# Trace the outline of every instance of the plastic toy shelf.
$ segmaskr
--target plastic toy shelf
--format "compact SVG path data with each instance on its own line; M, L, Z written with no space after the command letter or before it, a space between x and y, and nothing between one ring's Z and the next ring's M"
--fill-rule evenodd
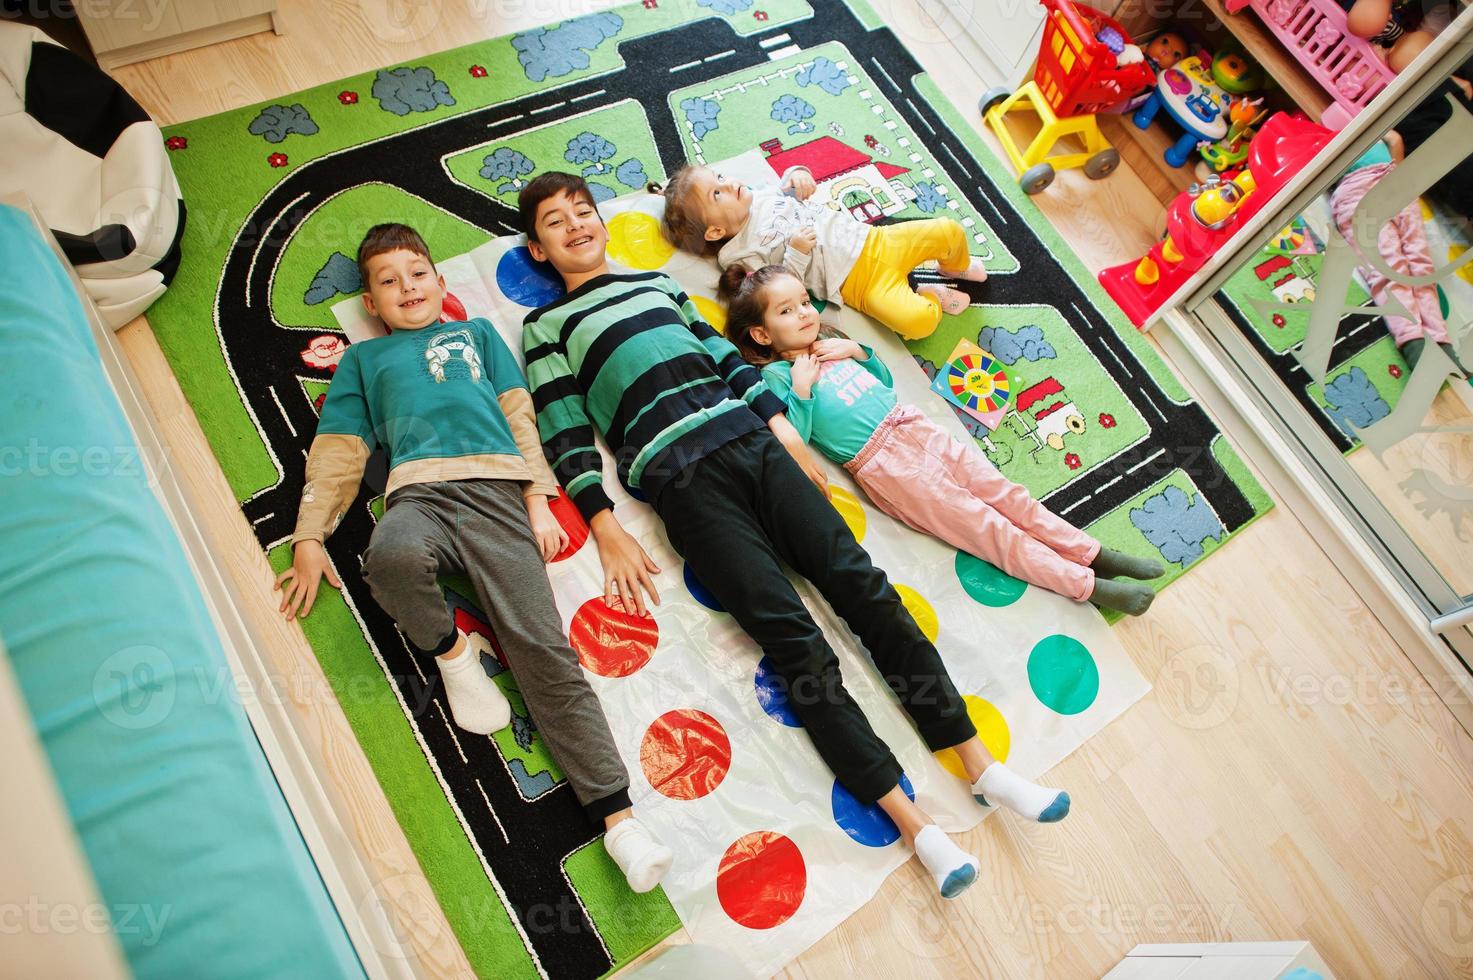
M1252 12L1246 9L1238 14L1229 14L1226 10L1223 0L1200 0L1202 6L1228 29L1243 45L1248 55L1258 62L1300 109L1315 122L1319 122L1332 101L1330 97L1289 51L1284 48L1263 25Z

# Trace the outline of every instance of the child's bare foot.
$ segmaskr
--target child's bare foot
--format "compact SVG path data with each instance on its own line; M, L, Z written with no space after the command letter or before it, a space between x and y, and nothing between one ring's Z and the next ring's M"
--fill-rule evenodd
M942 897L948 899L958 896L976 881L980 865L976 858L962 850L936 824L928 824L920 830L914 841L916 854L933 878Z
M1068 793L1055 788L1044 787L1025 779L1008 769L1000 762L992 762L972 786L973 796L986 805L1003 805L1028 818L1043 823L1059 822L1068 814L1071 802Z
M1133 582L1123 582L1097 576L1093 592L1088 599L1097 605L1113 609L1134 616L1142 615L1148 610L1155 597L1155 592L1150 586Z
M917 293L933 296L939 303L943 312L949 315L958 315L964 312L970 305L970 297L965 293L938 283L926 283L917 287Z
M938 270L943 275L953 278L980 283L987 280L988 274L981 259L973 257L968 266L960 271L951 271L943 269Z

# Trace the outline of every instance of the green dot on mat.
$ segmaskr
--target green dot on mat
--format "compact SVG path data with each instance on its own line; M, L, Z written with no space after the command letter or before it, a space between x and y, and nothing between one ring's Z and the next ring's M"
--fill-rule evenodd
M1007 574L988 562L965 552L958 551L954 563L956 575L967 594L976 601L990 607L1006 606L1018 600L1027 588L1027 583Z
M1044 638L1036 644L1029 656L1027 669L1031 689L1042 703L1059 714L1072 715L1084 711L1095 701L1099 688L1099 673L1093 657L1084 645L1072 637L1056 634Z

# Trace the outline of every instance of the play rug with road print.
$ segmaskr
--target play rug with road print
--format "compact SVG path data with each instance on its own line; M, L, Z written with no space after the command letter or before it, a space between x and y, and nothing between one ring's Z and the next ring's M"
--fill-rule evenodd
M1266 495L1199 407L1116 309L894 35L862 0L646 0L419 59L167 129L166 142L191 210L179 276L148 318L248 519L275 566L284 568L317 410L348 339L332 308L361 289L351 256L368 225L391 219L418 226L438 258L469 262L515 230L514 196L538 172L565 168L585 174L601 202L632 193L689 158L714 161L754 154L775 170L800 162L813 170L823 201L875 223L946 214L961 222L993 274L969 311L908 351L920 370L935 373L961 339L986 349L1010 390L993 429L959 415L990 460L1058 511L1117 549L1163 557L1175 578L1271 506ZM357 565L383 501L373 497L355 505L327 545L346 591L326 590L304 629L472 966L483 976L596 977L636 955L680 925L664 894L630 895L527 716L465 582L446 582L460 625L485 640L487 667L513 698L515 725L489 739L460 738L446 722L442 693L368 594ZM857 502L846 515L889 571L957 674L967 674L968 704L994 753L1037 773L1054 765L1147 689L1093 610L1025 587L977 561L945 554ZM706 910L735 926L750 965L776 968L865 902L899 859L892 825L794 776L794 792L823 812L799 830L762 830L715 848ZM596 650L580 649L605 703L619 703L604 680L633 665L632 684L681 651L720 635L728 667L707 685L749 710L764 690L756 656L692 584L650 637L600 608L563 609L578 635L629 640L632 659L608 668ZM644 730L657 764L666 744L700 745L733 784L753 778L750 752L767 752L776 772L812 765L811 747L765 699L750 731L703 727L704 743L682 734L704 712L678 707ZM614 722L639 795L685 785L680 766L658 779ZM915 755L911 737L906 771L927 799L948 793L944 766ZM639 268L668 260L657 238L628 234L616 259ZM835 882L824 859L848 845L874 854L852 880ZM1010 648L1011 656L955 663L979 634ZM507 261L486 270L500 295L523 298L537 278L498 280ZM896 711L887 693L870 691L860 701L876 716ZM583 572L553 575L584 589ZM382 460L366 479L383 486Z

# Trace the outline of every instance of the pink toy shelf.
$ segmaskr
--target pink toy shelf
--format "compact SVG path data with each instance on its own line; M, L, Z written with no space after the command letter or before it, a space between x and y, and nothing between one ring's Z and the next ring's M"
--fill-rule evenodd
M1324 113L1323 124L1338 131L1394 79L1394 73L1366 41L1348 33L1346 13L1335 0L1226 0L1225 7L1231 15L1250 5L1266 26L1301 63L1334 100Z

